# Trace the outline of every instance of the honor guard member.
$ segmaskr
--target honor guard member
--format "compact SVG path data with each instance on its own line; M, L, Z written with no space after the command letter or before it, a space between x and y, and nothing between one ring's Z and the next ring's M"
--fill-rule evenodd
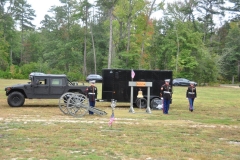
M186 98L188 99L189 103L189 111L193 112L194 106L193 107L194 101L194 100L197 96L197 93L196 88L194 84L194 82L190 82L190 86L188 88L186 92Z
M90 85L87 89L87 96L89 100L89 103L90 107L95 107L95 103L97 98L97 87L95 87L95 81L89 81L90 83ZM95 114L93 112L89 111L89 114L91 115Z
M161 86L161 90L160 97L164 98L163 99L163 114L168 114L169 108L171 102L172 94L172 88L170 84L169 86L170 80L171 79L166 79L165 82L165 84Z

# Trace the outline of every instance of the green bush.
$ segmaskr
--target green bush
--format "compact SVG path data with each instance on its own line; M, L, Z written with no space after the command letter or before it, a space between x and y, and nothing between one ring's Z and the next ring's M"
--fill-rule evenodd
M78 73L72 72L68 72L67 74L67 78L68 77L70 81L79 81L81 79L81 75Z
M23 76L24 74L24 77L28 78L29 74L32 72L41 72L46 73L47 69L46 64L42 63L43 64L35 63L32 62L28 64L24 64L24 65L20 67L21 73Z
M5 71L0 71L0 78L5 79L11 79L12 77L11 73L7 71L3 72Z
M48 74L64 74L64 72L60 70L56 69L52 69L46 72Z
M16 79L26 79L26 76L23 75L19 73L17 73L11 76L13 77L11 78Z

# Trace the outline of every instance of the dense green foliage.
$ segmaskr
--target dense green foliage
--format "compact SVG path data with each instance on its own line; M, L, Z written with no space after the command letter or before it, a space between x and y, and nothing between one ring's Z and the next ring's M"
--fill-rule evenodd
M32 23L35 16L35 12L27 2L27 0L0 0L0 78L27 78L28 74L35 71L49 73L64 73L76 80L83 80L87 74L94 73L101 74L102 68L147 69L174 70L174 77L185 77L196 81L200 83L223 82L231 81L238 76L238 70L240 62L240 33L239 2L234 0L225 1L221 0L181 0L170 3L158 3L154 0L97 0L95 4L91 4L86 0L60 0L62 6L52 6L49 10L51 14L46 14L41 23L41 27L36 27ZM231 12L234 16L226 21L221 21L221 25L213 18L217 16L223 16L226 12ZM152 14L157 11L164 14L158 19L152 18ZM226 3L232 3L230 8Z

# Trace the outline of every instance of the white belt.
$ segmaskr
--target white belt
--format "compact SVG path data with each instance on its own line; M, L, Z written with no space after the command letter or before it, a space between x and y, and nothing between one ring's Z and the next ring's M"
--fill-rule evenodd
M188 92L188 94L196 94L193 92Z
M96 94L94 93L87 93L90 94Z
M170 94L171 92L168 91L164 91L164 95L166 92L166 94Z

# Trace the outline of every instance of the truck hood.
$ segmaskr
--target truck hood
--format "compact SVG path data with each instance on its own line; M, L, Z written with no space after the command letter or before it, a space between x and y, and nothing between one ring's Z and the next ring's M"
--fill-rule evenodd
M14 88L23 88L23 87L31 85L30 83L26 84L16 84L11 86L5 87L5 91L8 91Z

